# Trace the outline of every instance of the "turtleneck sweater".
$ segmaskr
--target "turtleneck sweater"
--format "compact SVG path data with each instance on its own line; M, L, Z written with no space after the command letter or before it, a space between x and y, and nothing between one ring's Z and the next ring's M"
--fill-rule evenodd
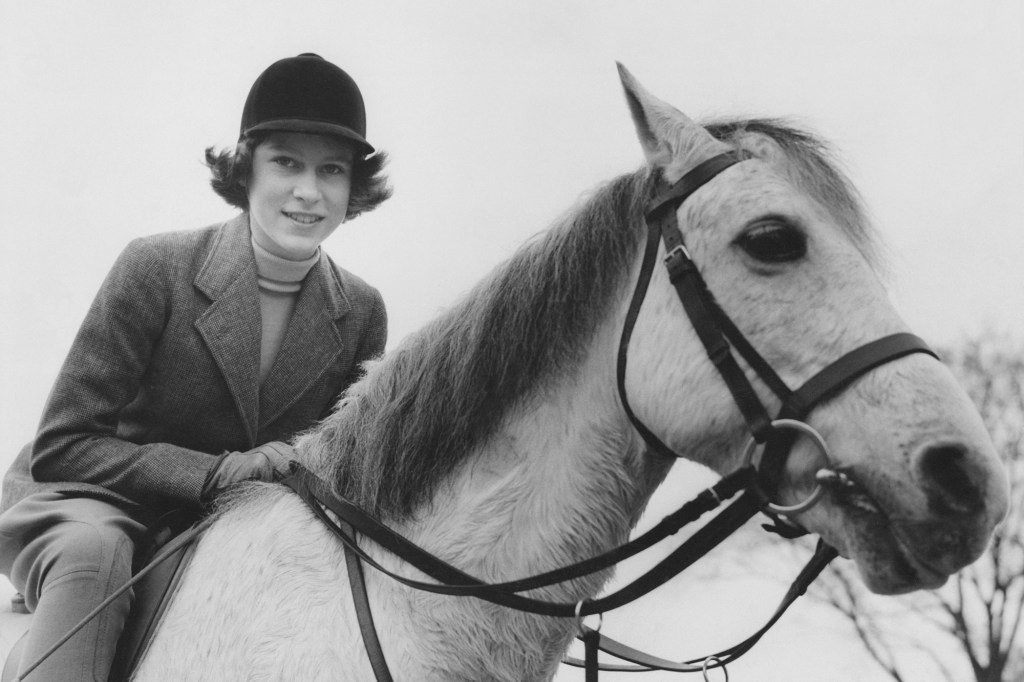
M261 385L269 374L284 339L301 290L303 281L309 271L319 258L319 249L307 260L295 261L282 258L271 253L252 240L252 244L256 265L262 325L259 380Z

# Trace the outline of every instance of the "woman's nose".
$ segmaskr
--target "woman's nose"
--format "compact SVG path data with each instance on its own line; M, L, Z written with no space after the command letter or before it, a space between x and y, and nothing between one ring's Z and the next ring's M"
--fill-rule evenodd
M293 190L293 194L296 198L306 202L314 202L320 198L320 191L317 179L314 174L308 173L304 173L296 178L295 184Z

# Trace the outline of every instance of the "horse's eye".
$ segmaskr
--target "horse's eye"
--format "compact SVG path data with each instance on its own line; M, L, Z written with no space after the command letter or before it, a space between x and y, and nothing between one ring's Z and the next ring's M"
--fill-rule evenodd
M756 224L737 239L737 244L752 257L759 261L767 263L781 263L795 261L806 255L807 247L806 237L802 232L793 226L779 220L770 220Z

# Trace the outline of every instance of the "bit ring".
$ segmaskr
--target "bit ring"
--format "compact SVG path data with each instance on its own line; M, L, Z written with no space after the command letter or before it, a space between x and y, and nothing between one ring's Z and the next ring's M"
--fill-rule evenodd
M824 439L815 429L804 422L790 419L779 419L771 422L772 427L778 429L789 429L807 437L818 449L825 459L828 467L832 462L828 448ZM791 515L802 513L813 507L822 497L824 490L817 478L815 487L808 497L802 501L792 505L781 505L769 502L767 508L776 514ZM752 437L747 445L743 455L742 461L744 465L752 464L755 452L759 445Z

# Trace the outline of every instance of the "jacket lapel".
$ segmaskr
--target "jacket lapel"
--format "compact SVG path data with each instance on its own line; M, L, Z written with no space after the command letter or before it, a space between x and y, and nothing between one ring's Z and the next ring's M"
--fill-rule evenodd
M255 444L259 421L259 375L261 319L254 257L252 251L247 215L243 215L225 224L194 283L212 302L195 324L221 372L234 399L238 411L246 426L250 441Z
M282 345L269 375L264 382L260 400L261 423L268 424L298 400L323 374L335 361L343 349L342 337L337 322L352 308L327 257L321 249L320 258L307 275Z

